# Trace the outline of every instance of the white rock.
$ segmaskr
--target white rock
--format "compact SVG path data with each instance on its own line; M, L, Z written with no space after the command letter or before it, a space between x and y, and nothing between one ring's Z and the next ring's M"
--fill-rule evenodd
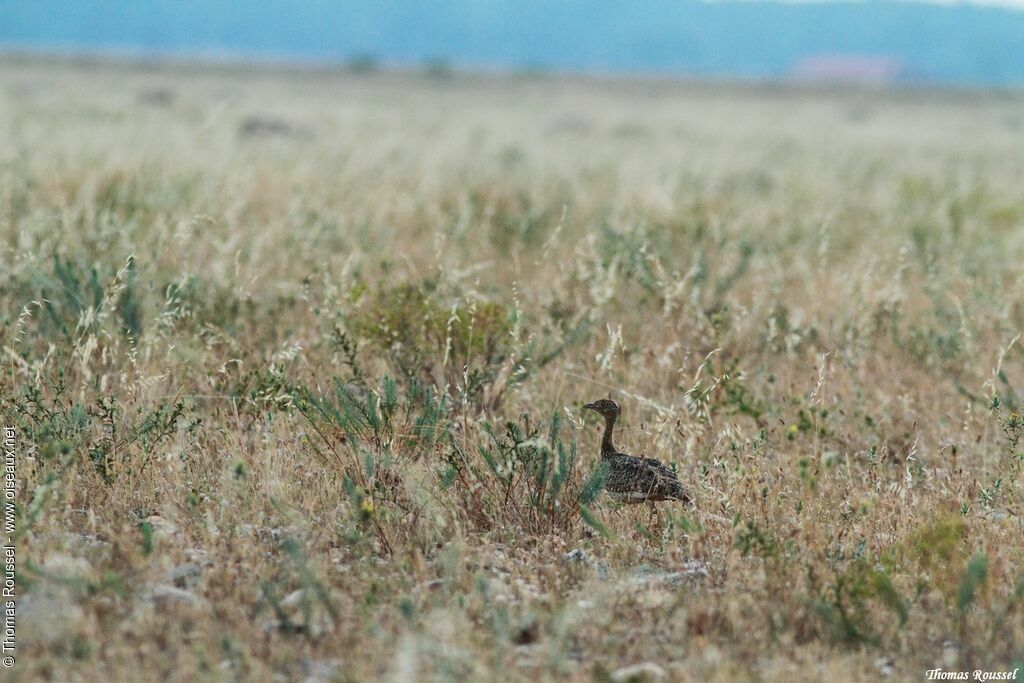
M178 531L177 526L172 522L158 515L151 515L144 520L151 526L154 533L157 537L168 538L174 536Z
M1004 521L1010 517L1010 513L1006 509L998 508L980 512L979 517L992 521Z
M585 550L577 548L567 553L563 556L563 559L568 562L576 562L590 564L591 560Z
M188 591L169 585L158 585L151 590L150 597L155 602L168 604L173 603L187 605L193 607L199 606L201 602L200 598Z
M48 553L43 561L42 565L46 573L66 578L82 577L89 574L91 570L91 564L85 558L73 556L63 553L58 552Z
M664 668L653 662L645 662L628 666L618 669L611 674L611 679L616 683L633 683L650 682L666 680L668 676Z
M18 624L21 628L18 632L18 645L51 647L70 640L85 619L85 613L67 589L59 588L51 592L32 592L19 596L16 601Z
M170 583L179 588L184 589L192 588L198 585L201 578L202 570L202 566L192 563L187 563L178 565L171 569L167 576Z
M303 602L305 592L304 589L298 589L288 594L280 603L281 607L290 610L298 608Z
M692 578L705 578L709 576L707 564L699 560L691 560L684 563L681 569L681 573Z
M331 681L340 680L342 673L342 665L340 661L336 659L326 660L312 660L308 659L303 662L303 668L307 674L303 683L326 683Z

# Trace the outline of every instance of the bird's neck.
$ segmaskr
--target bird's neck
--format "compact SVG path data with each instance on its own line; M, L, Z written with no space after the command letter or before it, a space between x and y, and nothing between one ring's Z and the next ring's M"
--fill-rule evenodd
M601 443L601 451L602 457L606 457L615 454L617 451L613 443L613 434L616 416L610 415L605 417L605 428Z

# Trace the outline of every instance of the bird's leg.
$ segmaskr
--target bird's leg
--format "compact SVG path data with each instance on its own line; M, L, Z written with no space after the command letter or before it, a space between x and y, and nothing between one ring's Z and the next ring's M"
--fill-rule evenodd
M648 526L652 531L657 530L659 526L658 522L660 521L655 503L648 499L649 513ZM650 524L653 520L654 525Z

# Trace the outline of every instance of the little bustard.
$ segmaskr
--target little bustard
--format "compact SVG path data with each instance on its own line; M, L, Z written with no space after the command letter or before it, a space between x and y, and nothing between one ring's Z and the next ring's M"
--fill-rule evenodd
M674 500L690 504L691 498L671 469L656 459L633 456L619 452L613 444L613 434L615 423L620 413L620 408L614 401L603 399L581 406L603 416L605 421L604 433L601 443L601 458L606 467L605 489L613 499L630 504L649 503L652 508L655 501Z

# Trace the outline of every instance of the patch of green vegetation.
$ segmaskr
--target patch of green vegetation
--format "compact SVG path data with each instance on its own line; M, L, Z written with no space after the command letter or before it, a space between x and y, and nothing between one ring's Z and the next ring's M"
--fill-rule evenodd
M454 301L448 305L442 305L440 295L429 282L421 285L404 283L381 288L348 321L354 333L367 340L373 348L387 355L395 371L408 381L418 380L440 385L464 375L468 381L467 394L475 393L495 377L502 363L507 360L512 350L511 332L515 323L514 314L499 303L484 301Z
M879 645L901 629L909 617L908 601L903 597L895 585L888 569L864 559L855 561L846 569L835 574L834 581L825 594L814 601L813 609L825 627L830 638L842 643Z

